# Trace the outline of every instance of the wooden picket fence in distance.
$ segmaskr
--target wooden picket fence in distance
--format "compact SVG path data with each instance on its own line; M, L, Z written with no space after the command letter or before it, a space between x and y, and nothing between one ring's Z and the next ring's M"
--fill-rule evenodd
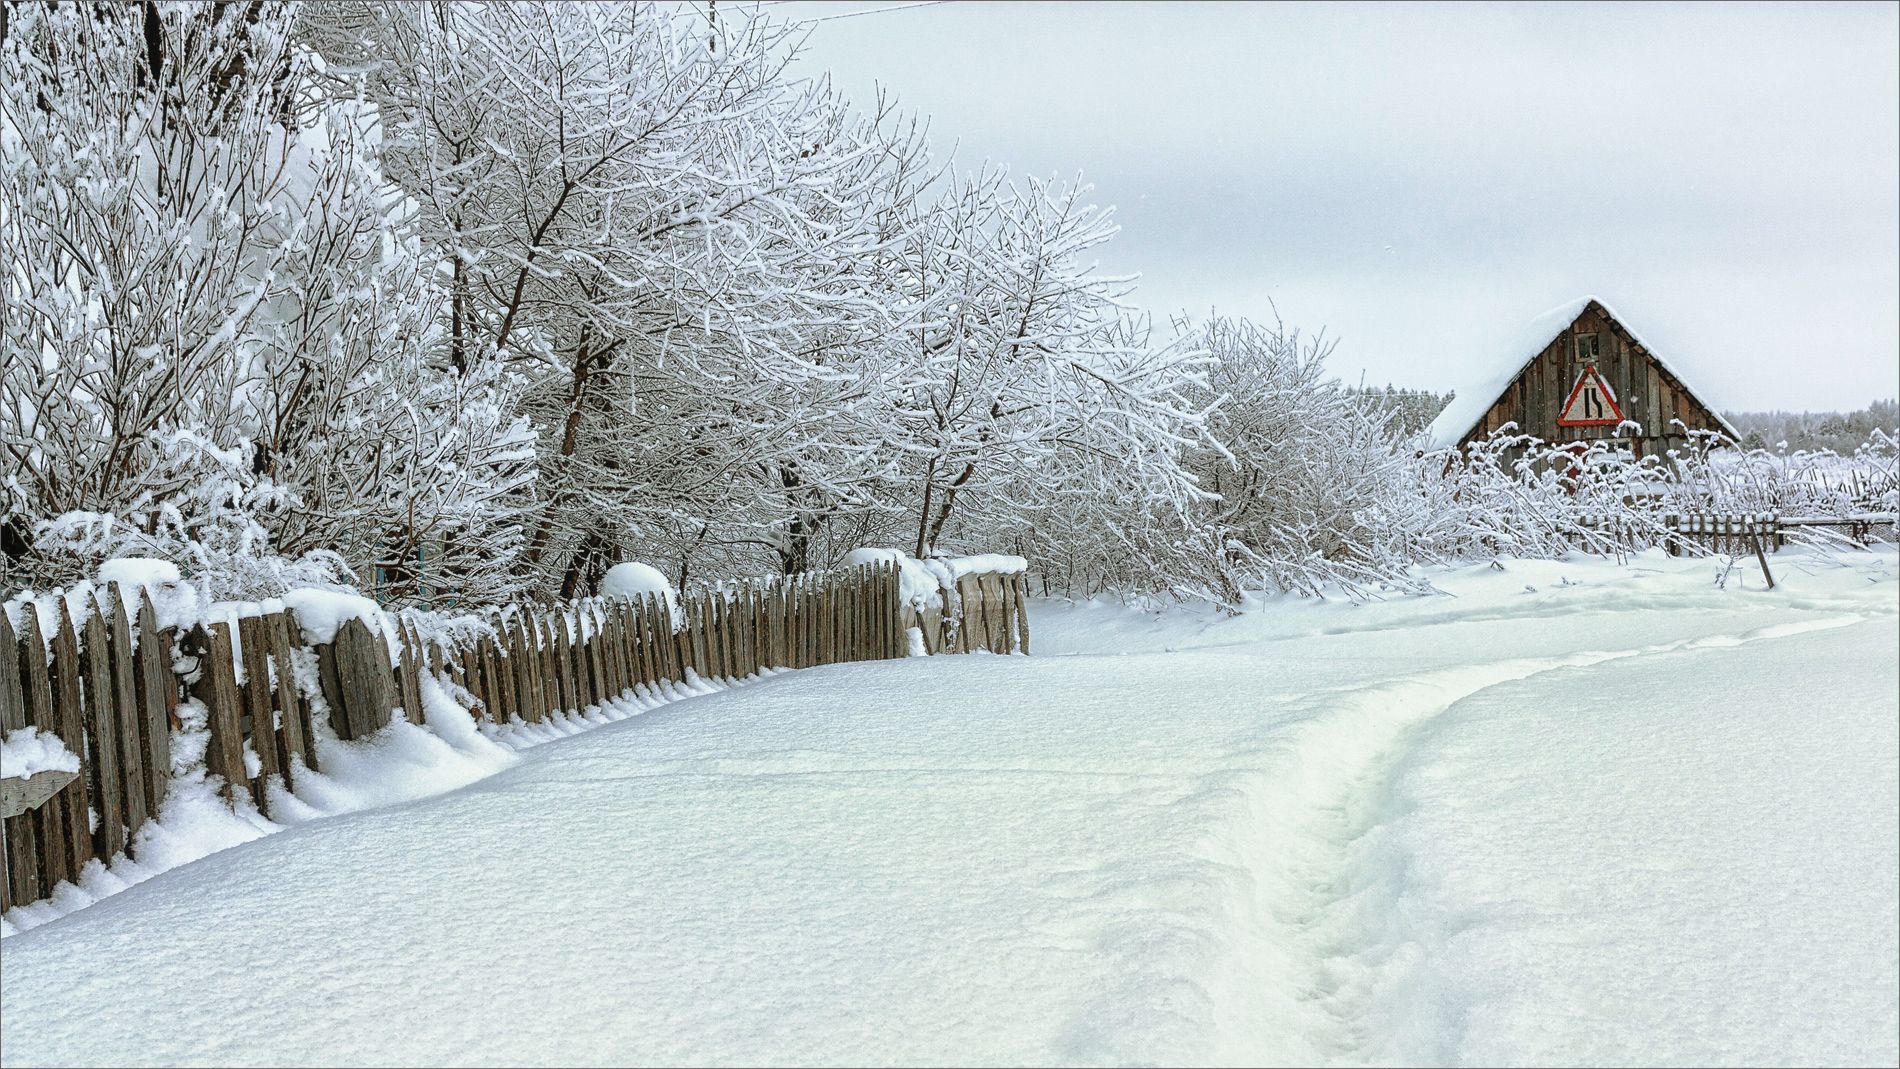
M1699 513L1670 514L1664 517L1667 528L1681 539L1695 542L1715 553L1743 554L1752 552L1759 546L1772 553L1788 544L1789 533L1803 529L1832 529L1856 544L1867 545L1875 541L1881 531L1891 532L1896 522L1895 513L1869 513L1834 516L1784 516L1771 513L1749 514ZM1678 555L1681 546L1672 541L1669 548L1672 555Z
M920 614L901 600L898 568L881 564L744 582L689 592L671 609L656 595L634 598L597 597L553 606L510 606L487 613L488 631L463 640L423 634L401 613L392 634L378 634L358 618L345 621L329 642L307 646L295 614L288 610L201 625L181 635L159 627L150 597L142 590L129 608L115 584L77 626L63 601L50 636L28 612L18 634L0 612L0 727L9 732L30 725L57 736L80 759L81 771L7 781L0 825L0 911L50 896L60 882L75 880L87 862L132 853L138 828L158 813L169 787L171 735L181 728L180 706L192 698L202 705L209 732L204 765L230 792L242 790L269 816L273 780L294 782L299 768L318 768L318 723L347 741L381 730L399 708L409 722L423 723L423 676L454 684L472 698L471 715L495 723L538 723L672 680L745 677L761 670L902 657L911 652L910 627L920 630L925 653L1029 652L1024 575L963 575L944 595L945 607ZM315 674L314 690L298 684Z

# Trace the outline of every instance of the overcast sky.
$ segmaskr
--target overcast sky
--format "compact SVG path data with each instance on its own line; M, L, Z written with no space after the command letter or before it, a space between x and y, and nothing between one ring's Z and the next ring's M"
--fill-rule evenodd
M803 64L862 101L880 84L931 118L935 148L968 169L989 157L1019 173L1086 177L1123 226L1100 260L1105 271L1141 274L1135 303L1160 315L1183 310L1269 317L1338 338L1333 370L1346 379L1443 389L1484 377L1491 364L1529 356L1501 351L1527 319L1583 293L1598 294L1719 408L1857 408L1900 391L1900 11L1896 5L1596 5L999 3L958 1L814 22ZM777 17L811 19L903 3L790 0L761 8Z

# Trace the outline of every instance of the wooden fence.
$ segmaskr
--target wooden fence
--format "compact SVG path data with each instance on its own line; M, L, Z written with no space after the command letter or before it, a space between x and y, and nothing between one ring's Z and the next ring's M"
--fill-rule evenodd
M1688 513L1666 515L1665 525L1680 538L1695 542L1717 553L1746 554L1761 548L1771 553L1787 544L1789 532L1801 529L1833 529L1860 545L1869 544L1883 528L1890 532L1897 520L1894 514L1869 513L1845 516L1780 516L1770 513L1750 514ZM1679 554L1680 545L1673 539L1668 546L1672 555Z
M109 586L94 610L75 623L62 599L47 635L34 612L26 613L19 633L0 612L0 730L39 727L80 757L81 771L2 780L0 911L49 896L60 882L74 880L88 861L130 852L139 827L158 813L169 786L172 735L201 714L207 730L206 771L222 778L227 796L242 789L269 816L271 780L294 782L299 768L320 768L317 740L324 729L347 741L387 726L395 710L421 724L424 676L459 687L472 699L471 715L495 723L537 723L667 681L744 676L758 671L907 656L915 627L924 653L1029 652L1024 577L1019 574L968 575L943 592L944 608L919 612L902 602L896 566L884 564L694 590L669 608L658 596L588 599L555 606L515 606L492 611L460 640L424 634L403 614L386 615L396 626L385 634L352 617L327 641L310 644L295 613L287 610L196 626L181 634L161 627L150 596Z

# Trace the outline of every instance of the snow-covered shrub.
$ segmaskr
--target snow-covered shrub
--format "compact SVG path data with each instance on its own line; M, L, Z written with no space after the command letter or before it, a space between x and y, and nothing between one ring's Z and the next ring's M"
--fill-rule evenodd
M1194 380L1185 386L1186 407L1197 413L1199 438L1183 442L1177 460L1192 492L1158 499L1145 494L1145 481L1109 456L1099 462L1104 477L1070 495L1056 495L1019 536L1018 544L1054 590L1080 597L1105 592L1170 594L1236 604L1244 591L1265 589L1312 594L1339 586L1358 592L1405 581L1407 560L1386 515L1404 495L1410 452L1389 428L1389 414L1363 404L1326 373L1324 362L1332 347L1322 338L1304 339L1297 330L1218 317L1202 323L1175 324L1200 363Z
M1326 373L1324 362L1333 347L1323 336L1308 339L1276 322L1271 328L1240 320L1214 318L1199 328L1205 349L1219 361L1209 386L1225 398L1212 415L1211 431L1226 455L1205 454L1197 467L1203 486L1219 496L1201 511L1200 521L1220 533L1224 579L1231 590L1263 588L1314 595L1335 584L1358 590L1402 580L1409 559L1395 548L1392 496L1403 491L1407 454L1386 410L1367 407Z
M525 487L532 444L493 362L444 369L431 272L417 258L377 166L373 117L345 99L310 94L310 57L290 42L291 8L193 5L99 9L44 4L15 11L0 49L6 123L0 129L0 247L6 254L4 344L9 357L0 373L0 446L19 463L0 486L0 550L11 581L45 584L85 575L103 557L136 552L173 559L215 597L258 597L309 581L381 581L430 544L463 586L500 593L513 589L510 500ZM396 583L392 596L413 596L415 583Z
M957 544L981 548L996 544L998 528L1026 522L1025 514L1078 495L1113 499L1125 510L1177 508L1195 493L1181 458L1202 436L1203 414L1195 403L1204 360L1188 343L1154 343L1146 324L1124 314L1116 301L1128 291L1127 280L1099 275L1088 257L1116 231L1109 212L1087 202L1088 188L1031 180L1017 186L994 170L947 181L939 200L919 202L904 254L913 301L925 316L900 360L887 435L902 463L897 485L914 530L909 550L924 557Z
M1671 538L1660 502L1677 475L1666 457L1634 457L1629 450L1600 439L1581 446L1548 443L1506 427L1463 450L1423 453L1411 467L1419 507L1397 514L1411 557L1421 562L1478 559L1497 556L1560 557L1579 551L1619 555L1666 543Z
M826 85L785 76L796 29L772 18L703 19L645 5L500 3L479 5L354 5L345 16L314 9L305 36L343 78L358 77L384 119L386 173L414 200L425 256L439 264L450 296L442 312L453 353L493 352L522 383L521 409L536 430L540 496L528 515L522 562L541 589L568 597L595 586L607 567L633 551L666 564L675 578L821 566L810 547L833 517L875 507L863 485L889 463L872 445L880 374L866 362L903 329L883 284L896 206L912 192L922 139L879 114L858 119Z
M36 586L66 585L92 575L103 561L123 557L152 557L180 566L206 598L250 600L275 595L294 586L349 581L350 571L342 556L330 548L313 548L294 557L281 553L264 521L291 498L282 487L255 474L248 444L223 450L195 429L161 428L151 433L144 458L149 462L142 489L111 512L74 510L34 522L28 551L12 562L21 579Z
M1697 544L1674 535L1670 518L1694 514L1846 517L1892 510L1900 467L1896 467L1894 436L1879 431L1850 459L1830 453L1738 448L1723 436L1708 432L1687 432L1685 445L1662 456L1635 457L1625 448L1600 440L1581 445L1547 443L1505 428L1458 451L1420 454L1411 475L1421 507L1395 512L1396 525L1404 529L1408 556L1420 562L1482 558L1486 556L1557 557L1579 551L1618 556L1662 545L1699 553Z
M1723 437L1698 431L1675 457L1679 485L1670 504L1682 511L1704 511L1735 514L1771 513L1785 517L1808 516L1842 517L1874 512L1894 512L1900 495L1900 427L1892 431L1877 429L1849 456L1829 450L1789 450L1784 447L1743 449Z

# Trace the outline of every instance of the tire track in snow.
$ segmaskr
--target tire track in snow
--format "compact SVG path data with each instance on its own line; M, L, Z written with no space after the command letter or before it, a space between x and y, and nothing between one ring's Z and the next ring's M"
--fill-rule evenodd
M1370 1014L1380 994L1406 982L1428 952L1400 929L1403 918L1396 915L1405 875L1387 870L1361 871L1354 846L1389 817L1387 791L1395 772L1432 722L1464 700L1492 688L1551 672L1698 649L1725 648L1859 623L1868 616L1849 614L1619 650L1600 650L1462 666L1306 697L1310 712L1252 754L1264 771L1248 785L1264 825L1239 846L1256 874L1256 906L1263 922L1243 939L1262 960L1261 986L1250 1007L1229 1007L1222 1017L1235 1033L1220 1042L1228 1059L1266 1064L1427 1063L1444 1058L1439 1049L1413 1050L1424 1037L1394 1035Z

